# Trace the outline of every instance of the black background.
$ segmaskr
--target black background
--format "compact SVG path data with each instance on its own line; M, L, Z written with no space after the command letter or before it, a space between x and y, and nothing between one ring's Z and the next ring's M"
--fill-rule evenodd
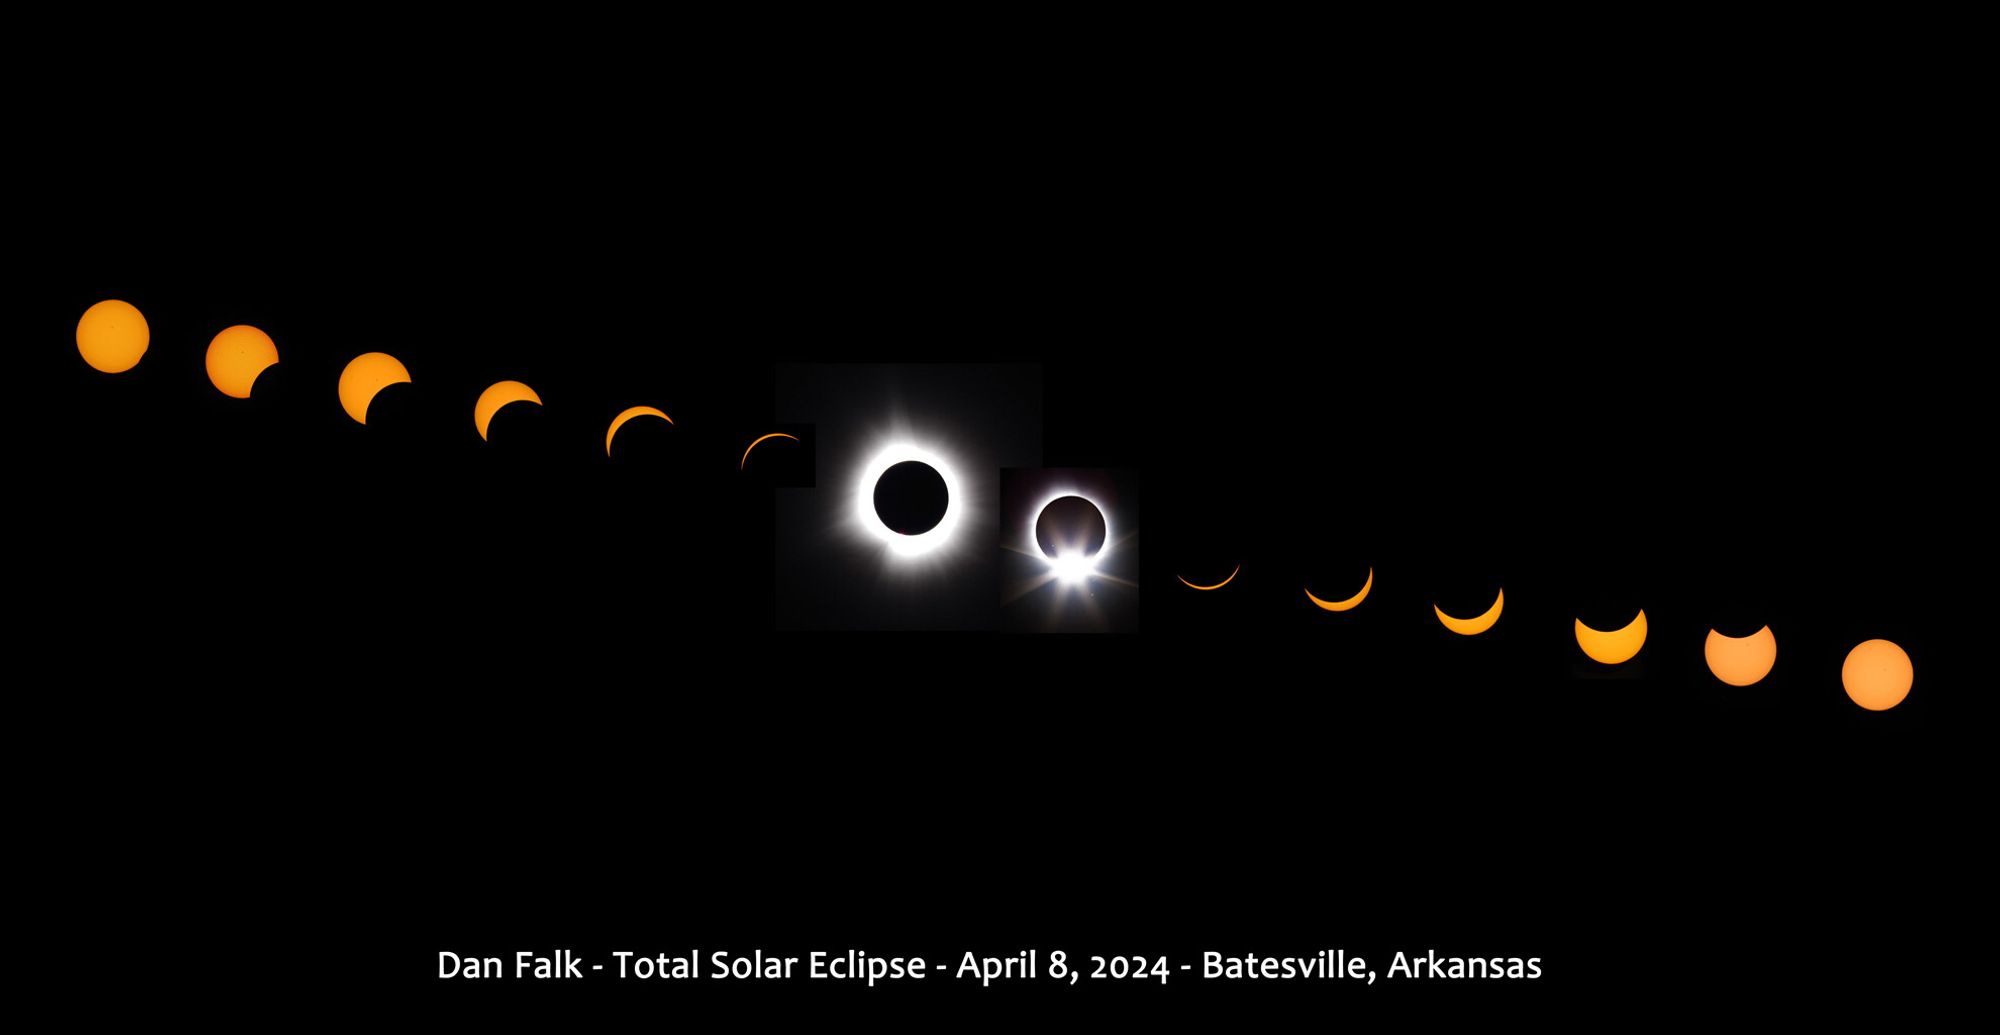
M264 98L239 82L182 109L78 94L34 206L22 351L31 356L28 650L42 656L58 863L92 887L89 926L132 940L197 1000L436 1016L817 1006L1452 1007L1604 1012L1711 1003L1746 992L1840 1008L1902 993L1931 968L1919 933L1956 915L1954 837L1970 819L1943 726L1958 693L1938 574L1969 568L1961 515L1971 419L1954 384L1962 289L1930 148L1951 126L1815 78L1774 77L1756 102L1689 72L1663 91L1453 92L1412 71L1366 90L1260 80L1207 105L1137 80L1084 101L1056 89L919 105L909 79L857 106L732 78L697 94L620 65L539 105L529 73L458 80L430 104ZM769 429L775 365L846 360L1039 363L1044 464L1136 468L1144 479L1142 633L1132 636L773 634L771 486L735 470L743 443ZM434 979L438 949L490 955L554 948L1011 953L1365 952L1379 969L1394 950L1541 956L1549 977L1528 985L966 988L449 984ZM104 296L140 306L154 342L136 371L105 377L75 359L74 320ZM1837 678L1846 648L1877 635L1904 645L1918 673L1908 702L1879 716L1848 703ZM245 402L221 397L201 373L206 339L238 321L271 332L283 358ZM1770 624L1781 648L1772 678L1739 691L1706 676L1700 638ZM365 429L340 412L332 386L346 358L375 349L403 358L415 382L383 393ZM1613 628L1643 606L1653 629L1641 657L1613 672L1580 658L1570 622ZM534 385L547 405L509 407L483 443L470 425L478 389L504 377ZM1507 608L1489 635L1450 637L1429 608L1474 614L1504 585ZM603 426L631 404L660 405L676 424L632 423L606 459ZM1342 597L1372 567L1373 595L1345 615L1311 609L1300 590ZM173 957L194 942L211 968L182 977Z

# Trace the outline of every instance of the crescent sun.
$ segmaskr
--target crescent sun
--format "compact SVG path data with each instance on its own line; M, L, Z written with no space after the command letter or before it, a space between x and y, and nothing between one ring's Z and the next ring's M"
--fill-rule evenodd
M518 381L500 381L490 386L482 392L475 404L475 425L482 439L487 439L490 422L500 409L513 402L525 401L540 405L542 401L532 388Z
M1434 610L1444 627L1457 634L1469 636L1480 634L1490 629L1500 617L1504 602L1504 588L1496 592L1496 599L1489 609L1479 616L1468 619L1457 618L1447 614L1434 604Z
M367 421L367 411L374 397L383 389L393 384L410 383L412 379L406 367L393 356L378 351L359 355L349 362L343 370L338 382L338 393L343 409L353 420L365 425Z
M622 425L633 418L641 416L655 416L665 420L670 424L674 423L669 415L659 409L649 406L633 406L619 413L610 423L605 440L605 450L608 458L611 454L612 443L616 434Z
M1211 585L1197 585L1178 575L1176 577L1185 585L1195 590L1208 591L1217 590L1225 586L1234 579L1240 570L1240 562L1225 579L1218 583Z
M1579 619L1575 621L1575 634L1578 644L1585 654L1594 660L1607 665L1621 664L1635 656L1644 645L1647 632L1647 619L1642 609L1628 625L1615 631L1600 631L1587 626Z
M783 438L798 441L797 437L786 433L770 433L761 436L752 441L746 448L739 463L739 470L743 470L751 451L759 444L768 439L775 438Z
M1372 587L1372 566L1359 592L1353 596L1341 601L1329 601L1316 597L1309 589L1305 589L1305 594L1313 604L1325 610L1336 612L1350 610L1363 602Z

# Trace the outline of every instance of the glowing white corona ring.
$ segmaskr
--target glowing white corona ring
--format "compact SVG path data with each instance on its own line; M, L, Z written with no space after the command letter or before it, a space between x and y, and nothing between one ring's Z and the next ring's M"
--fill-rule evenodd
M1050 494L1035 508L1026 530L1027 541L1035 546L1049 564L1051 572L1061 581L1068 582L1080 581L1095 573L1098 567L1109 554L1114 540L1108 509L1098 500L1083 492L1071 489L1063 489ZM1086 556L1079 554L1065 554L1053 557L1041 550L1037 532L1042 514L1054 501L1072 496L1082 499L1096 509L1105 527L1104 541L1096 553Z
M963 515L965 502L962 496L959 483L951 467L936 453L911 445L894 445L879 452L864 466L855 495L855 517L860 526L879 540L895 555L907 557L926 554L946 544ZM934 527L914 535L906 535L889 528L874 509L874 493L877 482L890 467L908 461L922 462L937 472L945 486L947 496L945 512Z

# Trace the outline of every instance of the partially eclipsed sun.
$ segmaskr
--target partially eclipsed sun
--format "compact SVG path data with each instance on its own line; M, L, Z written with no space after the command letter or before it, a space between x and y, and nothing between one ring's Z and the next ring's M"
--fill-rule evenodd
M1481 634L1492 628L1501 615L1504 603L1504 588L1496 592L1496 600L1485 613L1471 619L1462 619L1447 614L1434 604L1434 609L1440 622L1449 630L1460 635L1468 636Z
M661 410L650 406L633 406L619 413L610 423L605 439L605 449L607 457L611 455L612 443L619 429L628 421L638 416L653 416L666 420L668 424L673 424L671 417Z
M489 386L480 396L475 404L475 425L482 439L486 439L491 421L501 408L514 402L523 401L541 405L542 401L532 388L518 381L502 381Z
M394 384L411 382L410 374L400 361L386 353L370 352L355 357L343 370L338 383L338 394L343 408L352 419L365 425L367 421L367 411L373 399L382 389Z
M1635 618L1624 627L1613 631L1602 631L1591 628L1578 619L1574 623L1576 640L1586 655L1597 662L1608 665L1621 664L1631 659L1643 648L1647 633L1647 621L1644 611L1640 610Z
M1372 587L1372 566L1359 592L1349 598L1339 601L1330 601L1319 598L1312 593L1310 589L1305 590L1305 594L1312 603L1325 610L1335 612L1346 611L1358 606L1364 601Z
M270 336L258 328L247 325L235 325L222 330L212 340L207 350L205 361L208 377L218 390L233 398L248 399L258 376L267 368L279 362L278 350Z
M1195 590L1208 591L1218 590L1229 584L1236 576L1240 570L1240 563L1234 567L1229 575L1219 582L1211 585L1198 585L1191 582L1182 576L1176 576L1183 584Z
M1727 637L1711 628L1704 643L1704 657L1711 672L1723 683L1740 687L1753 685L1767 677L1775 665L1777 647L1774 635L1768 625L1747 637Z

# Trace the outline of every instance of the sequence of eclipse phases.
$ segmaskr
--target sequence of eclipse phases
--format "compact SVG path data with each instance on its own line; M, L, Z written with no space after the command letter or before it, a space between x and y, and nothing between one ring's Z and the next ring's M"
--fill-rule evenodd
M902 558L923 556L949 541L963 516L962 495L951 465L931 450L902 444L879 451L865 466L856 494L854 520L879 540L888 554ZM1028 525L1028 535L1047 570L1034 584L1079 585L1098 578L1124 582L1100 567L1116 542L1105 508L1083 493L1059 490L1044 494ZM138 307L114 298L91 305L77 322L76 345L85 363L104 374L119 374L138 366L150 345L150 328ZM1849 649L1840 676L1848 698L1865 710L1886 711L1905 701L1914 683L1913 662L1901 646L1886 639L1868 639ZM232 398L248 399L259 376L281 358L273 337L256 327L235 324L213 335L205 355L206 372L215 389ZM1779 641L1768 624L1749 636L1730 637L1710 628L1702 648L1708 670L1718 681L1733 687L1752 687L1768 677L1777 664ZM386 352L365 352L348 361L338 378L337 397L347 415L365 426L371 401L386 387L413 380L405 364ZM1601 630L1575 619L1573 634L1582 655L1602 666L1622 665L1637 657L1647 644L1648 620L1643 608L1622 628ZM484 440L497 413L513 403L543 403L532 387L505 379L482 390L473 407L473 427ZM1489 633L1503 620L1506 599L1502 586L1488 609L1471 616L1454 615L1433 604L1434 618L1453 634L1470 638ZM1372 567L1359 587L1346 594L1326 594L1323 587L1304 587L1300 604L1336 616L1365 606L1376 583ZM639 403L620 410L605 429L604 449L609 456L621 428L634 419L657 419L673 424L672 416L656 406ZM781 431L751 438L736 458L739 471L747 468L761 447L798 439ZM1176 575L1180 587L1198 593L1228 593L1242 569L1239 565L1218 582L1198 582Z

